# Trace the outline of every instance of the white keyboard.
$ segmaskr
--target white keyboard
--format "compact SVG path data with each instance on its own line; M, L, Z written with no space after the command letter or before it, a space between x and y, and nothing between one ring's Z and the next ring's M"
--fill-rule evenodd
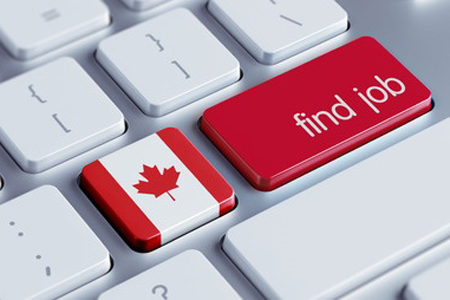
M450 192L446 174L450 168L450 37L450 2L446 0L423 1L279 0L66 0L0 1L0 300L45 299L285 299L450 300Z

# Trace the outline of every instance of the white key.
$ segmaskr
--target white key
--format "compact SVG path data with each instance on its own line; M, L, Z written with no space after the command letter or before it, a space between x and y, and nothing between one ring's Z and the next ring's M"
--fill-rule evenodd
M227 49L186 9L176 9L134 27L102 41L97 52L97 58L102 65L143 111L150 116L158 117L164 115L216 91L238 80L240 76L240 70L239 63Z
M100 296L99 300L147 299L185 299L208 300L212 299L219 300L224 300L241 299L236 292L204 256L199 252L195 250L188 250L142 273L107 291Z
M110 270L111 266L109 252L57 189L51 186L42 186L4 204L0 206L0 238L1 242L0 253L0 300L45 299L54 299L97 278Z
M72 58L63 58L36 69L5 82L0 85L0 135L0 141L21 167L28 172L40 172L56 165L115 137L124 132L125 128L123 115L83 69Z
M237 40L260 62L264 64L275 64L305 50L346 31L348 26L348 20L347 13L333 0L241 0L210 0L208 9Z
M106 5L100 0L67 0L63 1L55 0L16 0L12 1L8 0L0 0L0 39L11 54L17 58L23 60L33 58L98 30L109 25L110 21L109 11Z
M364 161L310 189L236 226L227 233L223 246L224 250L268 299L333 299L396 266L450 236L449 200L450 188L447 175L450 168L450 118L441 123Z
M404 298L407 300L446 300L450 299L450 259L447 259L419 275L410 280L404 291Z
M164 2L166 2L169 0L122 0L123 3L129 8L133 10L140 11L148 9L157 5Z

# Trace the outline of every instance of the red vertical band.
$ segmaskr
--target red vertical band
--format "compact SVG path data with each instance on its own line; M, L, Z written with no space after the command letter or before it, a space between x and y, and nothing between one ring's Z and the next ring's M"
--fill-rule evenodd
M234 190L206 159L183 134L182 132L175 128L167 128L160 131L157 134L171 150L184 164L220 205L219 215L223 215L232 210L235 206L235 199Z
M95 161L84 168L82 172L80 184L83 189L90 198L102 212L109 221L118 231L134 250L142 252L148 252L161 246L161 233L147 217L130 197L120 186L99 161Z

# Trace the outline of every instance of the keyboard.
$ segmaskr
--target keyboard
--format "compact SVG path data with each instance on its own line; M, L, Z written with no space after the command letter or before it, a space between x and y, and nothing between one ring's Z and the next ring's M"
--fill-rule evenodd
M450 299L450 224L447 175L450 164L450 131L449 108L450 42L446 30L450 25L449 1L253 0L33 0L0 1L0 241L0 300L45 299L417 299Z

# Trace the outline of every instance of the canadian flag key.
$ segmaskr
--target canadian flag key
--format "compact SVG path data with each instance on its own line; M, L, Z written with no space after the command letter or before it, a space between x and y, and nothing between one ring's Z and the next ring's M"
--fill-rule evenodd
M179 130L174 128L167 128L117 151L86 166L82 171L80 183L82 188L133 249L140 252L148 252L232 210L235 206L234 190Z

